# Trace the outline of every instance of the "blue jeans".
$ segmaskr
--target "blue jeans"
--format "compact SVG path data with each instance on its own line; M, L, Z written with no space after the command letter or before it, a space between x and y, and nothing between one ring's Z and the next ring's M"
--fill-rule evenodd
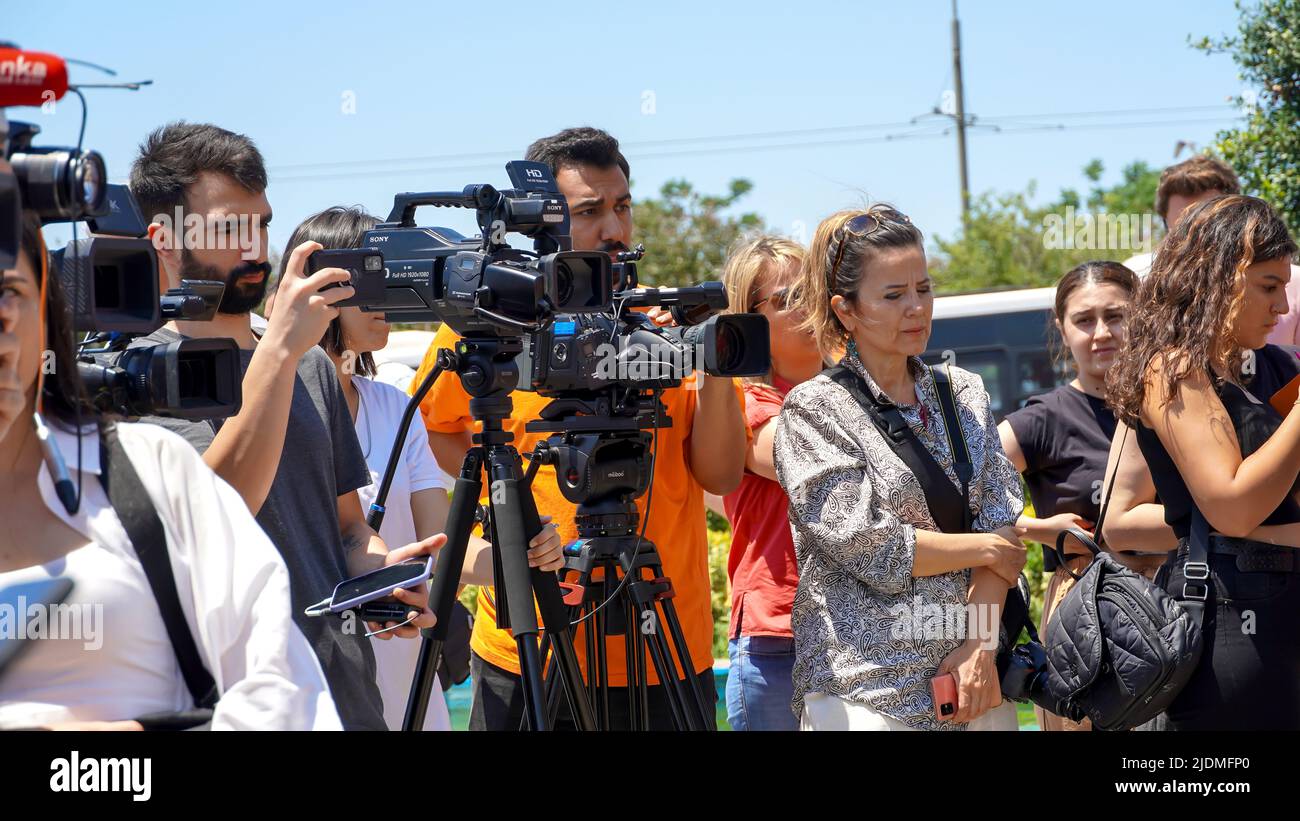
M799 730L799 723L791 708L793 691L792 672L795 659L794 642L792 638L765 636L743 636L729 642L730 667L726 685L726 697L728 720L734 731Z

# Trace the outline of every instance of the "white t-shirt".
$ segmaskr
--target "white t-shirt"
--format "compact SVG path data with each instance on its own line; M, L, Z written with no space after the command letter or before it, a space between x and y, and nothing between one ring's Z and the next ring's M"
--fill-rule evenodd
M163 525L181 607L200 654L221 695L212 720L212 729L343 729L315 653L291 618L288 572L282 559L235 490L206 467L197 452L177 435L155 425L121 423L118 436ZM54 637L34 639L0 677L0 727L30 726L69 721L117 721L152 713L185 710L193 706L138 556L101 486L98 432L88 427L81 439L81 505L77 515L67 515L44 468L37 477L44 506L87 539L87 544L47 564L0 573L0 587L63 576L75 585L65 605L74 605L83 626L82 638ZM77 470L77 436L54 427L53 438L72 474Z
M436 463L428 444L426 431L417 413L407 433L401 463L395 473L386 502L384 519L378 533L391 550L418 541L410 501L411 493L436 488L446 491L453 485L448 476ZM360 398L356 423L357 435L372 477L372 483L358 491L365 513L376 497L408 398L404 393L390 385L356 376L352 380ZM394 639L385 640L372 639L377 665L377 682L383 699L385 719L390 729L400 730L417 661L420 639ZM450 718L439 682L435 676L425 722L424 730L450 730Z

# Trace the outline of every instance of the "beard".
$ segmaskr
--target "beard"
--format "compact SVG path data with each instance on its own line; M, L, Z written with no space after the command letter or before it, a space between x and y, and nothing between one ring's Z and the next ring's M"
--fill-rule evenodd
M215 265L204 265L198 262L189 251L183 251L180 278L224 282L225 288L218 309L219 313L233 315L246 314L262 302L269 284L271 269L270 262L243 262L224 273ZM262 273L261 281L253 284L240 282L240 278L257 273Z

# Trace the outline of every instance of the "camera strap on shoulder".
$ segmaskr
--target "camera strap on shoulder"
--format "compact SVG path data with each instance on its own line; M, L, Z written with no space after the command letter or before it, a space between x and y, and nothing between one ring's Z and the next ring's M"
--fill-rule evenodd
M219 696L215 681L203 663L192 634L184 617L168 552L164 528L155 508L117 435L116 425L110 423L101 426L100 439L101 483L139 558L154 598L157 603L184 680L197 708L210 710L217 703Z
M876 398L853 368L841 363L822 372L850 392L878 428L886 442L920 482L932 517L942 533L969 533L973 519L969 507L969 483L974 472L958 418L950 380L944 364L931 368L939 395L945 430L953 453L955 471L961 484L959 491L939 463L914 434L896 405Z

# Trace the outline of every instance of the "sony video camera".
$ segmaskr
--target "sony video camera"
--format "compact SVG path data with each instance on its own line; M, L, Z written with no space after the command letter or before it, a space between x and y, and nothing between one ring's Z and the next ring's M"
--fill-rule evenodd
M363 310L384 311L388 322L445 322L463 337L515 337L532 332L557 313L583 313L604 310L609 301L611 271L607 254L571 250L568 208L546 164L517 160L505 166L514 189L499 190L488 184L467 185L462 191L396 194L390 217L365 236L365 247L382 253L385 265L380 272L359 271L360 277L384 277L382 296L359 303ZM413 216L419 206L474 208L481 235L471 239L444 227L416 227ZM508 233L518 233L533 239L534 251L521 251L505 243ZM365 289L365 282L356 282L359 295Z
M548 327L529 336L518 360L520 373L519 388L553 397L600 391L607 388L665 389L677 387L697 369L714 376L752 376L765 374L770 367L767 319L757 314L716 315L728 306L728 297L721 281L680 288L638 288L635 262L644 252L639 246L635 251L623 253L614 268L620 289L614 293L611 306L599 313L558 315ZM657 327L639 308L667 307L677 326Z

